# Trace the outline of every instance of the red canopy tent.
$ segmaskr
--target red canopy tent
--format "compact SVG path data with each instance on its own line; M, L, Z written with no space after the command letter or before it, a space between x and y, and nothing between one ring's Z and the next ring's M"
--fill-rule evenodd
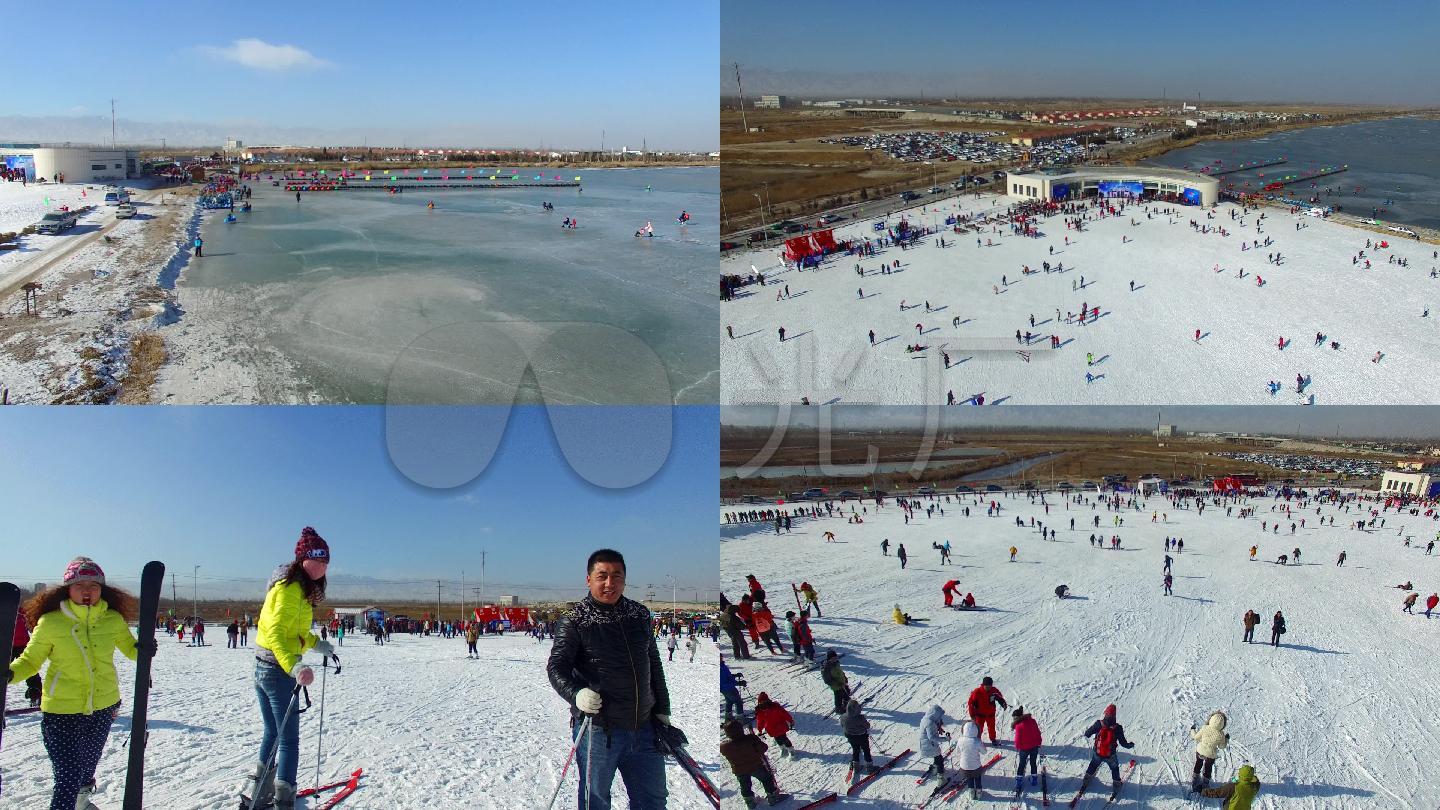
M785 243L783 256L788 261L797 261L812 256L822 255L826 252L839 249L833 237L833 229L824 229L788 239Z

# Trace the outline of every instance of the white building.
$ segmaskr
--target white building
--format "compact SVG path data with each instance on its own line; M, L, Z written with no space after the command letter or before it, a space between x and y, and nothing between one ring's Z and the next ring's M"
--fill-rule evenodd
M1210 206L1218 201L1220 186L1218 178L1176 169L1116 166L1112 167L1056 168L1010 171L1006 180L1009 196L1027 199L1068 200L1097 195L1104 196L1120 195L1137 197L1143 194L1170 194L1197 205Z
M1381 489L1382 494L1391 495L1403 495L1417 497L1430 497L1436 494L1440 488L1440 484L1430 472L1411 472L1395 470L1387 470L1382 474Z
M30 179L44 178L54 183L62 174L64 182L81 183L105 180L120 180L138 177L140 173L139 150L109 149L94 147L44 147L33 145L0 145L0 162L11 168L23 168Z
M243 143L240 139L230 138L226 140L224 147L225 151L238 151L243 149Z
M776 95L761 95L754 105L757 109L763 108L778 109L786 106L787 100L786 96Z

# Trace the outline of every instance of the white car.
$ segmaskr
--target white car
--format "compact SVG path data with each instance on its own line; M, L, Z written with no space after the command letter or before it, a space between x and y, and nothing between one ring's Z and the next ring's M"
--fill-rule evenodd
M117 219L126 219L135 217L137 213L136 207L131 203L127 201L119 204L115 215Z

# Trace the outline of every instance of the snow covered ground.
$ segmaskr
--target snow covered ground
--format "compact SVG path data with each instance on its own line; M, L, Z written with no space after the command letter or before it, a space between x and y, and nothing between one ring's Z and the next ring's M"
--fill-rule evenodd
M893 501L854 525L839 517L797 521L793 533L777 537L769 524L722 524L721 579L737 599L750 573L766 586L777 616L793 605L788 585L807 580L818 589L823 616L812 621L819 661L828 648L844 652L843 667L864 693L884 687L866 707L877 761L918 745L918 721L928 704L939 701L950 718L963 717L967 695L989 674L1011 704L1032 712L1042 731L1052 797L1072 798L1089 755L1088 741L1075 739L1113 701L1130 740L1139 767L1117 806L1164 809L1196 807L1186 793L1194 749L1187 730L1219 708L1230 715L1231 746L1216 765L1216 782L1228 781L1245 761L1253 764L1263 785L1257 808L1434 808L1440 805L1440 780L1432 754L1440 745L1440 697L1430 685L1440 647L1440 616L1402 615L1399 584L1411 579L1422 601L1440 587L1440 556L1426 556L1424 546L1440 527L1433 517L1381 512L1385 528L1350 529L1361 510L1318 507L1336 526L1317 527L1316 504L1294 510L1308 524L1291 537L1287 518L1278 536L1262 531L1262 521L1273 525L1283 501L1253 498L1254 518L1226 517L1226 506L1179 509L1158 495L1123 513L1124 527L1089 494L1077 505L1051 493L1049 512L1023 495L999 495L1000 517L990 517L975 496L966 496L968 519L953 495L932 518L919 509L909 526ZM803 758L783 761L772 755L783 788L809 798L841 786L849 754L818 672L795 674L778 669L785 659L761 651L753 661L729 662L747 677L746 710L763 690L794 713ZM841 802L872 807L913 807L928 789L914 785L925 766L914 753L851 799ZM1010 807L1016 763L1011 748L999 747L1005 758L985 777L986 807ZM982 613L944 608L940 588L951 577L975 595ZM1173 553L1174 596L1161 591L1165 537L1183 537L1184 553ZM1111 782L1103 767L1082 808L1099 808ZM1242 642L1241 619L1248 608L1262 616L1253 646ZM1268 646L1270 621L1277 609L1288 617L1281 647ZM1121 550L1091 548L1091 532L1122 537ZM902 628L889 620L894 604L926 622ZM952 543L952 566L941 566L931 541ZM1281 567L1274 560L1298 546L1305 564ZM1032 517L1059 531L1055 542L1041 540ZM904 571L894 554L902 542L911 556ZM1068 583L1074 598L1058 601L1052 590ZM1004 740L1009 713L1001 710L996 725ZM1260 545L1257 562L1247 560L1250 545ZM890 556L881 556L880 542L890 539ZM1344 568L1335 564L1341 549L1349 554ZM828 545L820 535L829 529L838 540ZM1168 516L1151 524L1151 510Z
M0 233L17 232L40 221L46 212L58 211L62 205L77 210L87 205L95 205L97 209L82 215L76 228L57 235L38 234L21 237L19 249L0 250L0 286L5 285L9 276L18 272L34 259L43 256L53 248L65 246L74 236L114 221L114 208L103 206L104 193L100 185L74 183L41 185L0 182Z
M1389 236L1390 250L1368 249L1372 270L1350 261L1377 234L1268 207L1259 233L1254 212L1232 221L1236 206L1222 203L1211 220L1195 206L1147 219L1145 207L1129 206L1121 216L1088 223L1084 232L1069 231L1060 215L1040 221L1041 238L1015 237L1004 224L958 234L946 231L944 249L930 236L908 251L892 247L858 261L866 275L856 276L857 258L840 254L813 272L783 268L778 250L735 251L720 260L722 273L750 275L752 265L767 275L764 288L744 287L736 300L721 304L722 402L729 404L799 402L945 403L950 391L960 403L982 393L986 404L1241 404L1314 402L1318 404L1419 404L1436 398L1429 381L1440 368L1440 310L1422 319L1425 309L1439 303L1431 244ZM990 196L941 199L887 217L890 228L904 217L913 225L943 227L947 214L982 216L1003 211L1007 199ZM881 236L866 219L836 228L836 241ZM1100 308L1100 320L1082 326L1064 319L1083 305ZM1229 230L1229 236L1192 231L1190 219ZM1241 251L1241 241L1274 239L1272 246ZM1296 374L1312 377L1303 395L1295 393ZM1037 335L1028 346L1017 344L1016 329ZM879 265L897 261L900 272L881 275ZM1064 264L1064 272L1042 272L1045 261ZM1387 262L1391 256L1410 259L1408 269ZM1285 256L1280 267L1267 262L1267 252ZM1284 388L1273 396L1266 386L1273 379ZM1316 332L1327 334L1325 346L1314 345ZM950 354L951 367L943 368L941 350ZM929 351L907 353L917 341ZM1063 345L1051 351L1051 334ZM1294 342L1277 349L1278 337Z
M364 767L359 789L341 808L535 808L547 802L569 749L567 707L548 685L544 669L551 644L522 635L482 636L480 661L466 659L464 637L448 640L396 634L390 644L377 648L368 636L351 636L341 650L343 673L327 675L322 782L332 782ZM260 738L259 715L252 681L253 649L227 650L223 625L210 626L211 647L189 648L161 634L150 704L150 739L147 751L146 806L171 809L231 807L243 772L257 755ZM688 734L691 752L717 779L718 733L715 722L718 675L717 648L706 641L691 664L682 648L665 667L675 723ZM40 736L40 716L34 713L10 719L0 764L6 790L0 808L34 808L48 804L52 776ZM123 797L130 709L122 707L99 768L97 806L118 809ZM318 675L310 695L317 705L301 719L300 787L315 784L320 687ZM672 760L666 760L671 808L708 808L700 793ZM118 655L125 707L129 705L135 667ZM556 807L574 807L576 778L573 766ZM622 783L616 778L617 807L626 807Z

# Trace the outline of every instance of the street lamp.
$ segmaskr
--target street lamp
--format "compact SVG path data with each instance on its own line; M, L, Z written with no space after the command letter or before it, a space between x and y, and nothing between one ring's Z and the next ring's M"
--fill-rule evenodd
M762 235L765 239L761 241L768 240L768 224L765 217L764 202L758 193L752 193L760 207L759 214L762 221Z
M678 626L678 596L677 598L678 588L676 578L672 575L667 574L665 578L669 579L672 586L672 622Z
M196 564L192 572L192 618L198 617L197 585L198 579L198 571L201 566Z

